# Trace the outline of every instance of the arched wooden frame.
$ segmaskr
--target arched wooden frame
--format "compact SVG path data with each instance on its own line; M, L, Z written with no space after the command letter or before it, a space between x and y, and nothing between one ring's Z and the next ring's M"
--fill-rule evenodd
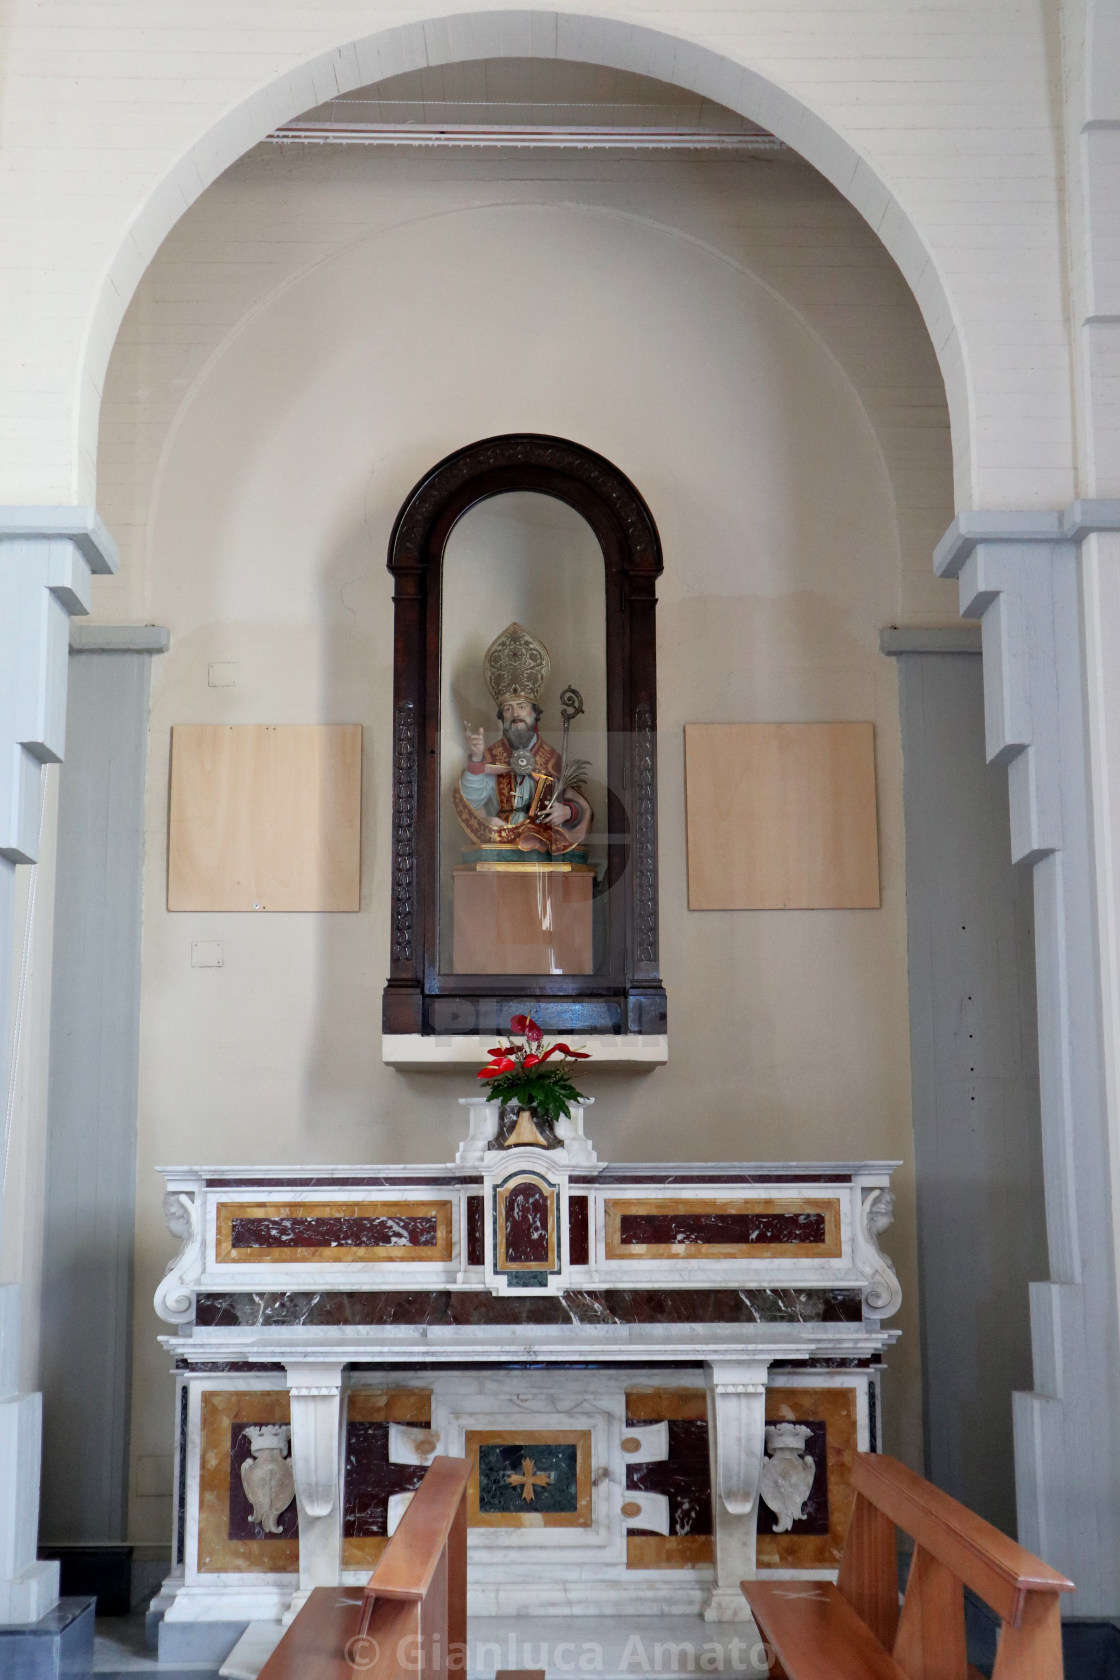
M604 457L567 440L535 434L509 434L470 444L433 467L408 495L392 531L387 565L394 578L393 846L390 975L383 996L383 1031L394 1034L490 1033L507 1029L510 1013L528 1006L547 1031L595 1033L664 1033L667 1007L659 973L656 746L656 580L663 568L658 532L645 502L627 478ZM599 541L605 564L609 833L608 881L611 887L607 972L588 976L449 975L439 973L439 781L442 560L450 533L463 514L485 499L514 490L552 495L584 516Z

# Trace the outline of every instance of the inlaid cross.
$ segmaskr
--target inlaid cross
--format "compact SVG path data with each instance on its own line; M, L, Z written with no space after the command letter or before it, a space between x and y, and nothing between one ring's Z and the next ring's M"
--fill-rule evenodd
M508 1484L515 1487L520 1486L523 1502L534 1502L536 1487L547 1487L551 1481L551 1473L535 1473L535 1462L527 1457L522 1460L522 1474L509 1473L506 1478Z

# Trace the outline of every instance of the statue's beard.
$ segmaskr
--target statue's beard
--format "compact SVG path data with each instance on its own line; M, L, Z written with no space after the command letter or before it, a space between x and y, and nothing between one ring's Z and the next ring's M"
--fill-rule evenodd
M503 733L512 748L520 749L529 747L536 733L536 726L519 720L515 720L508 723L503 724Z

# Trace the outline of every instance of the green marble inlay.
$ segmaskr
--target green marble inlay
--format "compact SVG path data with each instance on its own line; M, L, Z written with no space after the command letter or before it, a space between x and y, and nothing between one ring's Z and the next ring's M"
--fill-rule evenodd
M512 1513L575 1513L577 1509L577 1447L575 1443L547 1444L509 1444L485 1443L479 1445L479 1510L481 1514ZM527 1459L532 1461L532 1500L523 1497L522 1477L527 1473L522 1462ZM511 1475L518 1479L514 1484L507 1480Z

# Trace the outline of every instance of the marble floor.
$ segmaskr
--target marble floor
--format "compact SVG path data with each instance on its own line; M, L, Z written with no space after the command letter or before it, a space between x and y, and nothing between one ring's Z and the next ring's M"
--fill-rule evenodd
M750 1624L706 1624L702 1619L686 1617L509 1617L470 1619L467 1680L488 1680L501 1668L544 1669L550 1680L587 1676L594 1680L675 1680L680 1675L723 1676L730 1680L747 1680L767 1673ZM98 1622L93 1673L101 1680L126 1680L146 1674L156 1680L210 1680L220 1672L216 1664L160 1666L146 1643L143 1615ZM227 1680L252 1680L254 1660L265 1661L271 1641L265 1639L245 1650L234 1672L226 1668Z

